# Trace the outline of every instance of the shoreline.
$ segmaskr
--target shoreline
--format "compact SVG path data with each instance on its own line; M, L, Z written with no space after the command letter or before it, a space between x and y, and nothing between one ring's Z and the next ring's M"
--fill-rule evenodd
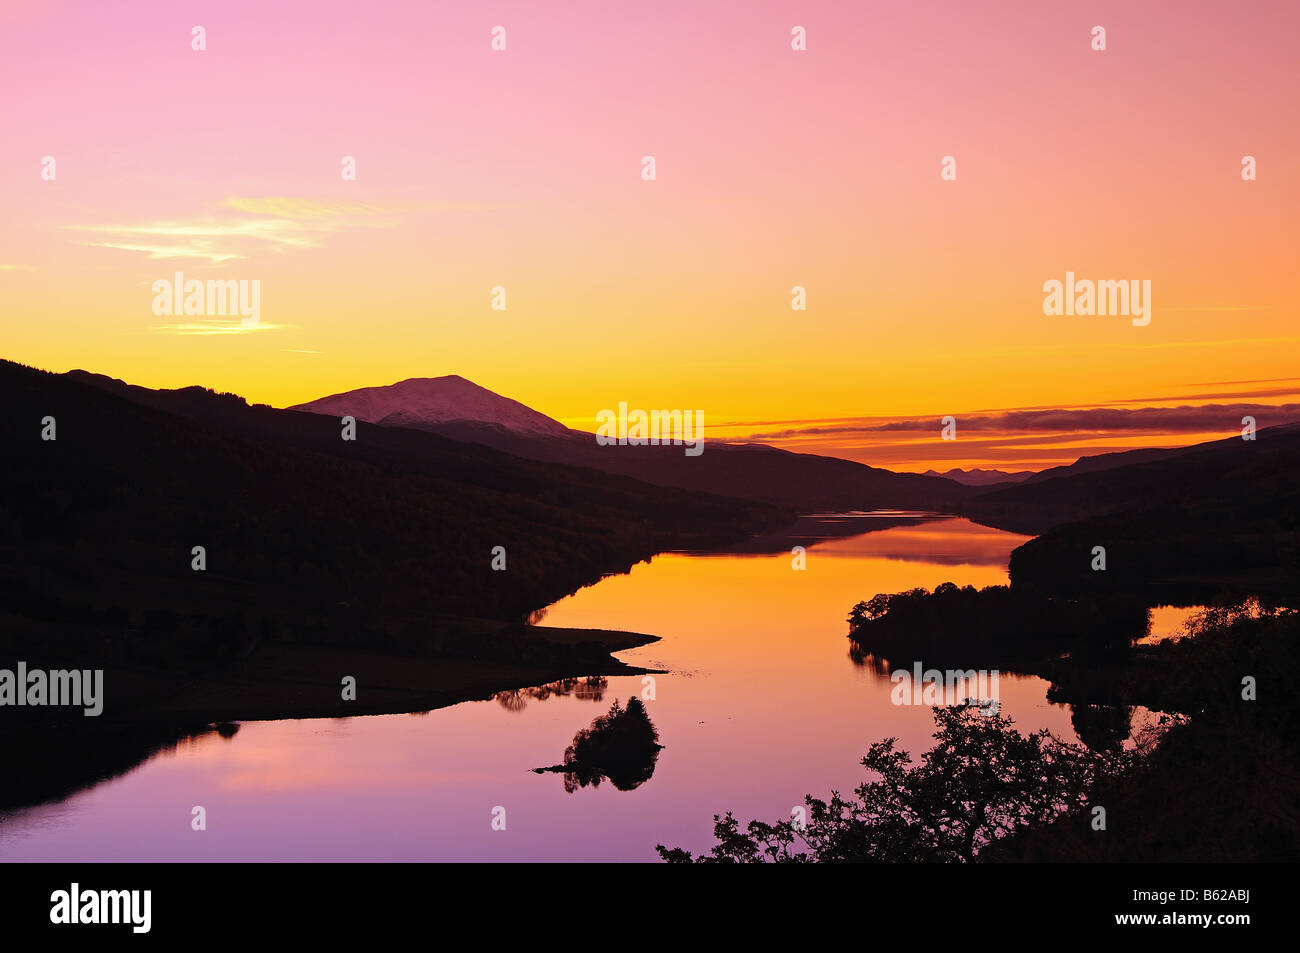
M416 713L571 678L647 674L652 670L626 664L612 654L656 642L659 636L615 630L529 626L529 635L557 647L583 645L604 654L601 658L560 662L522 662L412 653L378 652L324 645L264 642L246 657L215 674L183 677L139 667L104 667L104 713L89 718L76 708L0 707L0 739L16 734L53 729L71 733L109 728L170 728L182 731L218 723ZM355 678L355 700L343 700L343 677Z
M100 716L86 717L77 708L0 707L0 750L17 763L44 761L48 769L40 774L14 774L0 788L0 821L11 813L63 801L74 795L130 773L150 759L192 739L211 734L232 738L242 723L428 713L465 702L491 700L495 695L589 678L658 672L621 662L610 654L659 641L658 636L614 630L530 626L530 634L560 648L566 645L600 646L604 658L548 663L525 663L431 655L383 653L326 646L274 642L264 643L239 662L212 676L179 678L172 673L121 666L104 668L105 710ZM356 701L342 700L341 680L346 674L356 678Z

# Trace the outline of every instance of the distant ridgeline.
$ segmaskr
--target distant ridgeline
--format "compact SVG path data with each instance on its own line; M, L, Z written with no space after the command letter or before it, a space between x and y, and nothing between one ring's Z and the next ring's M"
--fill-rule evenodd
M1261 428L1250 440L1234 437L1185 448L1133 451L1083 459L1071 466L1046 471L1016 485L992 490L958 506L962 512L988 524L1042 534L1012 552L1009 571L1015 589L1036 588L1057 594L1132 594L1153 604L1160 602L1208 602L1217 597L1257 594L1295 605L1300 591L1300 423ZM1104 569L1097 566L1098 546L1104 551Z
M157 392L89 374L56 375L0 361L0 437L6 450L0 490L0 656L54 669L72 651L75 668L93 668L106 659L202 673L213 660L240 658L266 641L361 645L376 649L428 650L430 620L448 616L523 622L529 613L608 573L621 571L665 548L717 544L782 524L791 515L769 506L649 485L592 471L527 460L420 431L356 424L356 440L343 440L338 418L275 409L195 387ZM484 637L479 648L509 655L507 640Z

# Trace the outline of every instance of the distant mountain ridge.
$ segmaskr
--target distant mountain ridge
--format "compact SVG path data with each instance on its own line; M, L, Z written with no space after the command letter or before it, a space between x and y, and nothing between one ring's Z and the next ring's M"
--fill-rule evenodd
M682 446L599 446L593 433L570 429L547 416L457 376L435 378L415 378L392 385L360 389L299 404L288 409L332 416L348 415L385 426L423 430L468 443L477 443L527 459L591 468L659 485L771 504L804 512L877 508L946 509L978 490L942 477L895 472L837 458L792 452L761 444L733 444L705 438L705 452L696 457L685 457Z
M976 468L965 470L958 468L953 468L945 472L939 472L932 469L925 471L924 475L949 479L968 486L988 486L1001 483L1020 482L1035 477L1034 471L1018 471L1012 472L996 470L988 470Z
M1291 423L1258 430L1254 440L1231 437L1178 449L1122 452L1086 458L1048 478L993 488L964 504L964 512L980 521L1037 535L1012 553L1009 569L1013 585L1046 585L1057 591L1080 590L1112 593L1122 587L1179 604L1204 598L1204 586L1230 587L1240 591L1294 592L1300 564L1300 423ZM1104 547L1108 561L1105 573L1094 569L1096 546Z
M1019 484L992 488L972 500L972 506L1009 504L1059 507L1070 506L1087 510L1087 515L1116 510L1158 499L1167 499L1174 488L1188 488L1205 497L1213 497L1221 490L1226 494L1236 492L1231 481L1236 474L1279 468L1278 479L1289 478L1290 454L1300 448L1300 423L1289 423L1259 430L1253 442L1234 436L1184 447L1124 451L1082 458L1072 465L1048 469Z
M241 538L240 567L246 569L264 534L263 557L287 578L305 564L333 601L364 592L368 599L444 612L514 620L599 577L666 548L740 538L788 520L786 514L736 499L711 498L643 484L594 471L529 460L418 430L358 423L355 441L342 441L337 418L249 404L238 396L196 386L158 391L82 370L56 375L0 361L0 395L26 410L47 401L60 426L54 449L65 452L84 444L87 459L131 495L122 508L146 533L178 518L160 519L154 508L173 506L188 522L205 525L209 540L223 533ZM487 554L497 544L510 551L510 573L492 571L487 559L466 559L465 552ZM33 470L15 501L54 479L48 472ZM277 563L273 548L294 554Z

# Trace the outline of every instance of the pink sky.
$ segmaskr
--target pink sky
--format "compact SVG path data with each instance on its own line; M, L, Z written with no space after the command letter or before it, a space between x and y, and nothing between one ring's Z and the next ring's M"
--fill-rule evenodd
M1300 358L1292 282L1299 249L1300 88L1294 48L1300 5L1292 2L896 3L175 3L14 2L0 11L0 58L8 91L0 108L0 295L5 303L3 356L59 371L81 366L150 386L203 384L280 405L414 376L460 374L577 426L614 405L703 407L713 421L790 420L973 413L980 408L1107 404L1149 394L1182 394L1199 382L1287 378ZM265 307L258 332L199 335L162 328L149 309L149 283L183 269L189 277L259 278ZM1153 280L1156 317L1146 329L1115 320L1044 317L1039 286L1063 273ZM509 311L489 311L489 288L509 288ZM808 287L809 311L791 312L790 288ZM643 154L657 157L658 181L640 181ZM1257 156L1259 181L1241 182L1240 161ZM939 181L943 155L957 157L957 181ZM357 181L340 179L343 155L357 157ZM507 51L491 51L492 26L507 28ZM1089 31L1106 26L1108 50L1092 51ZM790 50L793 26L807 28L808 50ZM57 181L40 180L44 155L57 158ZM192 26L206 28L206 51L191 50ZM871 449L852 442L828 449L859 456Z

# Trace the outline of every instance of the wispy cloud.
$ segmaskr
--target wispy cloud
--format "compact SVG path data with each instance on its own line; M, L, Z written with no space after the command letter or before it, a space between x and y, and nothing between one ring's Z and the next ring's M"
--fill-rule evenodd
M77 224L62 226L65 230L106 237L102 240L80 242L84 245L143 253L153 260L195 259L218 263L246 258L257 250L283 251L318 247L331 234L355 228L391 228L400 224L402 212L416 210L417 203L386 205L350 202L328 202L292 197L235 197L226 200L219 211L193 219L125 223Z
M35 269L33 265L19 264L8 264L0 263L0 272L27 271L34 271Z
M1300 403L1273 405L1238 402L1175 407L1109 408L1021 410L987 414L956 415L962 431L1068 433L1130 431L1199 433L1238 426L1242 415L1256 416L1262 425L1300 420ZM936 432L941 415L883 420L838 421L792 427L751 434L749 440L769 440L795 437L881 433Z
M1216 387L1282 383L1287 382L1296 383L1300 383L1300 377L1285 377L1283 378L1273 378L1253 380L1220 381L1210 382L1201 382L1189 385L1187 386L1204 387Z
M185 323L156 326L153 330L160 333L187 335L235 335L278 330L294 327L294 325L263 322L244 324L238 316L206 318Z
M1127 407L1119 400L1106 405L994 409L952 413L957 422L958 440L940 440L941 414L764 421L734 421L715 424L715 432L726 432L720 439L759 442L789 450L841 457L877 466L908 470L945 469L951 466L1035 470L1072 462L1080 456L1146 447L1183 446L1239 434L1243 417L1252 416L1260 429L1300 421L1300 404L1296 388L1279 389L1294 400L1272 405L1225 394L1212 403Z
M158 260L175 259L199 259L217 263L246 257L244 255L231 252L223 252L217 249L214 242L203 239L195 239L185 244L152 244L113 242L83 242L89 247L100 247L147 254L150 259Z

